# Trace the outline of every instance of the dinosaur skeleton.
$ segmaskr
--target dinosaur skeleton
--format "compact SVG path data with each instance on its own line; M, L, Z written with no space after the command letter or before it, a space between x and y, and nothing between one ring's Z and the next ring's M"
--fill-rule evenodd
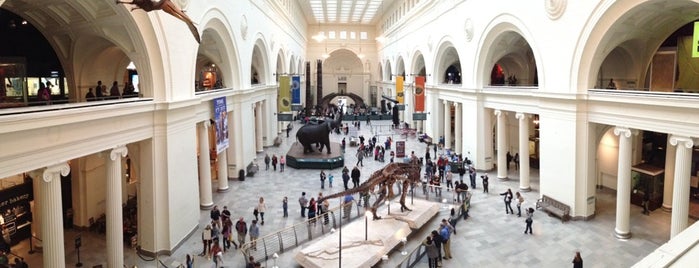
M411 211L405 204L407 193L409 186L420 181L421 167L417 158L413 158L409 163L390 163L375 172L364 182L357 187L333 194L321 198L316 202L320 203L327 199L342 197L349 194L368 192L372 192L377 186L379 187L377 200L371 205L370 209L373 215L374 220L382 218L376 215L377 208L386 198L390 199L396 196L393 190L394 182L402 183L400 203L402 211L406 210Z
M131 8L131 12L137 9L143 9L146 13L155 10L162 10L180 20L184 21L187 25L198 44L201 43L201 39L197 29L192 20L185 14L183 10L178 7L175 3L168 0L153 1L151 0L133 0L130 2L116 0L116 4L124 4L135 5L136 7Z

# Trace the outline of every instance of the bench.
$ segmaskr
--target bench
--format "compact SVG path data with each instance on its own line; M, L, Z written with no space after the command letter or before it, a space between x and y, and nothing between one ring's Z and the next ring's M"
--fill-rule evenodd
M569 206L554 199L545 195L543 195L541 199L537 200L537 208L540 208L545 211L550 215L555 215L560 218L562 222L564 222L570 219L570 208Z

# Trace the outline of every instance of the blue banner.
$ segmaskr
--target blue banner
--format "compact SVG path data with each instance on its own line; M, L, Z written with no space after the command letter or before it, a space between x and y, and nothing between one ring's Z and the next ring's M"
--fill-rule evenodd
M229 144L228 129L228 115L226 101L225 97L221 97L213 100L214 110L215 133L216 135L216 149L218 155L223 151L228 148Z
M300 77L298 76L293 76L292 79L291 92L292 90L292 104L299 104L301 103L300 86Z

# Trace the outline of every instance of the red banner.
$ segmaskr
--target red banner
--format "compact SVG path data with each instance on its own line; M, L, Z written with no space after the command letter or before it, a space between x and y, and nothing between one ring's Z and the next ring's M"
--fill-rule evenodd
M425 110L424 106L425 98L425 77L423 76L416 76L415 79L415 112L421 112Z

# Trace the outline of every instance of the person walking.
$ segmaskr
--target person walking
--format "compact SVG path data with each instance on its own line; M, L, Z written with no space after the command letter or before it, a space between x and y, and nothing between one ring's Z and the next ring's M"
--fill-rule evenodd
M257 220L253 220L251 226L250 224L249 232L251 244L252 249L256 251L257 249L256 245L256 241L260 235L259 228L257 225Z
M529 233L531 236L532 232L532 228L533 218L534 209L530 207L529 207L526 212L527 212L527 219L525 220L526 224L526 227L524 233L525 234Z
M442 237L444 241L443 242L444 254L443 258L446 259L451 259L452 257L450 249L450 239L451 231L448 225L448 223L443 222L440 224L440 228L439 233Z
M268 154L266 154L264 160L265 166L265 170L268 170L269 168L269 167L271 160Z
M279 160L280 168L280 172L284 172L284 169L286 161L284 155L281 155Z
M345 191L349 189L348 186L348 185L350 178L349 171L347 167L345 166L342 171L342 177Z
M288 217L288 198L285 196L283 199L282 203L283 213L283 217Z
M305 213L308 203L308 199L306 199L306 193L304 192L302 192L302 194L300 198L298 200L299 204L301 208L301 217L305 217Z
M241 248L245 243L246 236L248 231L246 222L245 222L243 217L239 217L239 221L236 222L235 227L236 231L238 235L238 243Z
M263 197L261 197L259 198L259 202L257 205L257 211L259 212L261 221L260 225L264 225L264 216L266 209L266 205Z
M581 256L579 251L576 251L574 258L572 262L573 264L573 268L583 268L583 260Z
M513 196L510 188L509 190L509 187L507 191L500 194L502 196L504 196L504 199L506 214L510 214L511 213L514 215L513 209L511 207L511 202L513 198Z
M273 154L272 159L271 157L272 168L273 166L273 171L275 171L276 173L277 168L277 164L278 160L276 155Z
M522 195L518 192L516 192L517 203L518 213L518 217L521 217L521 206L524 201L524 199Z
M352 181L353 185L353 188L355 188L359 186L360 179L361 175L361 173L357 166L355 166L352 171L351 174Z
M355 166L357 166L361 165L363 168L363 160L365 153L363 150L359 149L358 149L356 154L357 160L357 162Z
M489 179L487 174L485 174L481 176L482 180L483 188L483 193L488 193L488 185L489 185L488 181Z

